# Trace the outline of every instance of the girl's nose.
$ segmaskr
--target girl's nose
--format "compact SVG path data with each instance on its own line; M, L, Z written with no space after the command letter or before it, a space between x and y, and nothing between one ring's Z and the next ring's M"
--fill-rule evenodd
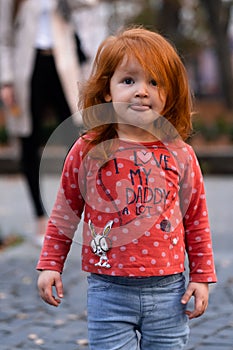
M136 90L135 92L135 96L138 97L148 97L149 93L148 92L147 85L143 83L139 85L138 85Z

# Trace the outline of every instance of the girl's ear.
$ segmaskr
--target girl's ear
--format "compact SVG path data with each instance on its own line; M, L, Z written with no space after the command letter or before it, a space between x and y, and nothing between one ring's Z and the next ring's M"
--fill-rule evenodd
M106 102L111 102L112 100L112 99L110 94L106 94L104 98Z

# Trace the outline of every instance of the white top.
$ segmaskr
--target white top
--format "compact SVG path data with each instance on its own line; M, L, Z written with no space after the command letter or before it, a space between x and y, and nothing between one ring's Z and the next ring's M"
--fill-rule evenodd
M41 7L40 14L38 20L38 24L36 37L35 42L35 47L41 49L49 49L53 47L53 36L51 23L51 19L52 11L54 7L56 4L56 0L39 0L40 2Z

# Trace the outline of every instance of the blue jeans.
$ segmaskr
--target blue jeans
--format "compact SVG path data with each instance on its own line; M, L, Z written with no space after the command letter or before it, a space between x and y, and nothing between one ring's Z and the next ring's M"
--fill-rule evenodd
M87 300L89 342L91 350L135 350L139 349L144 350L179 350L184 348L188 341L189 333L188 318L185 313L185 306L181 304L180 300L185 290L185 277L181 274L160 277L138 278L130 278L91 274L88 278L88 302Z

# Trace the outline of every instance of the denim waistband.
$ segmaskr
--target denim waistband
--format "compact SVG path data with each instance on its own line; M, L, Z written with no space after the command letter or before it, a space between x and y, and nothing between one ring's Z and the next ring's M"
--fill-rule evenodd
M133 286L140 287L138 286L149 287L156 286L157 284L162 282L162 281L166 283L171 283L176 281L180 278L181 278L183 274L181 273L171 275L159 276L139 277L133 277L115 276L100 274L91 273L91 276L96 279L117 284L129 286Z

